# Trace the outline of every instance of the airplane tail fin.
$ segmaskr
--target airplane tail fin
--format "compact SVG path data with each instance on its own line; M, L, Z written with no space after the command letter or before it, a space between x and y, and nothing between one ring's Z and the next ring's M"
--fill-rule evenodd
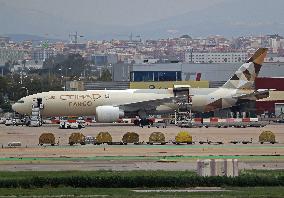
M265 58L267 54L268 49L266 48L260 48L242 65L235 73L222 87L224 88L243 89L252 89L254 85L255 79L258 75Z

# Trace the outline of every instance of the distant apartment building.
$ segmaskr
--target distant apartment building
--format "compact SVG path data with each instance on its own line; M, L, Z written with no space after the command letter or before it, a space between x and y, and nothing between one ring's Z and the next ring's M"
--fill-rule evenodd
M189 52L185 53L185 62L188 63L235 63L244 62L247 58L248 54L244 52L192 52L193 53Z
M95 54L91 56L91 59L95 65L106 65L107 63L107 56L103 54Z
M4 65L6 62L10 61L14 62L13 61L23 60L25 56L25 52L23 50L11 49L4 48L0 48L0 65Z
M31 53L31 56L32 60L43 61L48 58L55 56L57 55L55 54L57 54L55 50L51 49L35 48L34 48Z
M100 66L102 65L113 64L117 63L118 59L117 60L117 55L115 54L93 54L90 58L92 62L96 65Z
M276 35L267 35L268 39L268 43L270 48L272 48L272 52L275 53L277 53L279 49L283 49L284 47L284 39L283 37L278 35L279 34L274 34Z
M284 61L284 57L274 56L273 57L271 53L269 56L264 59L264 62L271 63L279 63L279 62L283 63Z
M4 47L9 43L10 39L9 37L4 36L0 36L0 47Z

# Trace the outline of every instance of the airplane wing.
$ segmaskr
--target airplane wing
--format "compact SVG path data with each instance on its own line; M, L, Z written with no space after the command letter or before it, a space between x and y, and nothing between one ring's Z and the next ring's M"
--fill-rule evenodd
M150 100L138 102L131 103L120 105L118 106L122 109L126 111L134 111L142 109L146 111L155 110L157 106L158 106L165 103L171 103L175 101L176 99L176 97L166 97L168 98L156 99Z
M270 89L258 89L260 90L255 90L254 92L247 94L237 94L233 95L233 99L234 98L242 100L257 100L269 97L269 91L273 91Z
M139 102L135 102L121 105L118 105L119 107L125 111L137 111L141 110L150 111L156 110L157 107L166 103L175 103L179 105L182 104L184 104L184 100L185 101L188 101L189 97L188 99L189 96L185 95L180 95L178 96L173 96L157 99L148 100ZM185 102L186 103L188 102Z

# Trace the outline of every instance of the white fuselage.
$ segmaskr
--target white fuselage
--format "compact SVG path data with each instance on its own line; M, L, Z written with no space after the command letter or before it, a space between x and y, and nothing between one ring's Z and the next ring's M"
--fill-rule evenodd
M101 90L79 91L53 91L40 93L28 96L21 99L13 105L13 109L18 113L30 115L32 110L32 105L38 98L42 99L43 108L41 111L41 115L46 116L65 116L69 115L78 116L95 116L96 108L100 106L111 106L118 107L125 112L137 112L142 110L150 112L151 109L147 109L147 106L143 106L142 103L146 103L150 104L156 101L164 99L169 99L174 97L173 89L129 89L127 90ZM223 88L189 88L189 94L192 100L192 112L206 112L218 109L231 107L235 105L238 100L232 96L243 91L243 90ZM170 102L160 103L153 109L157 113L173 113L178 108L177 104ZM219 101L216 105L215 101ZM246 94L248 91L244 91Z
M13 109L18 112L22 114L31 115L32 105L38 98L42 98L42 103L44 108L41 111L41 115L46 116L61 116L72 115L85 116L94 115L96 107L101 106L117 106L119 107L125 105L125 111L138 111L140 107L138 103L142 102L174 97L171 90L160 90L156 91L138 90L130 90L101 90L79 91L53 91L40 93L28 96L21 99L13 105ZM127 106L129 104L134 104L137 103L137 105Z

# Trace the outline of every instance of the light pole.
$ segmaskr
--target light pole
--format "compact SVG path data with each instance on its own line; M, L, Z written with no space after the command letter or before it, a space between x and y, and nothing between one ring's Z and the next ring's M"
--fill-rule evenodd
M60 71L60 75L61 83L60 83L62 86L63 82L63 78L62 69L62 65L61 68L57 69Z
M67 82L68 74L68 70L69 70L73 69L70 67L69 68L65 68L65 86L64 91L67 91Z
M25 60L22 60L21 70L20 75L21 73L20 78L20 83L22 86L23 82L23 70L26 69L26 64L28 60L24 59Z

